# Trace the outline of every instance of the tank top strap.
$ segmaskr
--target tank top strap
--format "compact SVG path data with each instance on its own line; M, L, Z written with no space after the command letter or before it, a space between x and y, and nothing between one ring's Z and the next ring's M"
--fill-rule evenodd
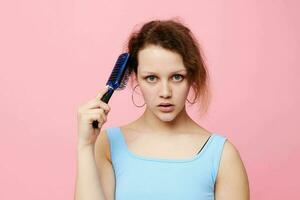
M224 146L225 143L227 139L225 136L215 133L213 139L211 143L211 147L213 147L208 150L210 151L209 153L211 157L212 161L212 176L214 183L216 180L220 163Z
M126 150L126 147L124 143L123 138L119 130L118 131L118 127L111 127L106 129L107 135L109 140L110 148L111 159L114 164L119 158L123 158L125 157L121 155L124 154Z

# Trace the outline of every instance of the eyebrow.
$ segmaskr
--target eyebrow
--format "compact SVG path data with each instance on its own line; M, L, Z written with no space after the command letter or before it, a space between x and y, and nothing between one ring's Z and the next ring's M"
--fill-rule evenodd
M157 74L155 72L143 71L140 72L143 74ZM172 72L173 73L171 74L180 72L184 72L188 71L185 69L181 69L183 70L179 70Z

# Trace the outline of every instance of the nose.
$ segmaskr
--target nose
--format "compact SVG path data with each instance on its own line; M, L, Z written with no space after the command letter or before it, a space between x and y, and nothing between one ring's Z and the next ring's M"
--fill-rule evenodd
M163 83L162 83L160 87L160 91L159 96L163 98L168 98L172 96L172 91L168 83L169 82L165 82Z

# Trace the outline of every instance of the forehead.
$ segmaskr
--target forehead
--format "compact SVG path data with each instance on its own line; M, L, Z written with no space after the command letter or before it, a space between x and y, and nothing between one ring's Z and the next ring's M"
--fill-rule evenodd
M185 68L181 55L177 53L163 48L159 46L154 45L150 45L145 48L139 51L138 56L138 71L141 73L151 72L156 73L170 73L181 70L185 70Z

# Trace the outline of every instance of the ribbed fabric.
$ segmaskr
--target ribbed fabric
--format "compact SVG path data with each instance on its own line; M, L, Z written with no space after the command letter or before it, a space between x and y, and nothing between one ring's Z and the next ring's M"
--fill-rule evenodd
M214 186L224 145L226 138L218 134L213 133L200 153L189 159L160 159L140 156L135 154L129 150L122 132L118 126L106 129L108 135L112 162L115 174L116 183L115 200L214 200Z

